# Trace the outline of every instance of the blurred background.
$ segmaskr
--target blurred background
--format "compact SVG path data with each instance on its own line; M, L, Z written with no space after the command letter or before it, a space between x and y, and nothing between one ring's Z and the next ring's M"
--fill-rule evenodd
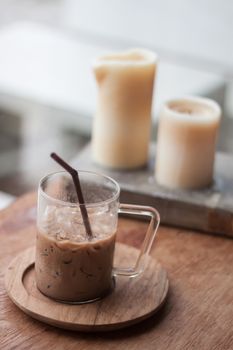
M38 179L56 167L48 156L51 151L56 151L68 160L76 157L89 140L96 101L96 88L91 68L92 59L104 52L125 49L131 47L144 47L156 51L160 58L153 108L153 140L156 134L156 125L159 109L164 100L182 95L200 95L215 99L223 108L223 116L218 145L219 150L225 152L233 152L233 45L232 41L233 23L233 2L226 0L117 0L0 0L0 207L4 206L16 196L37 187Z

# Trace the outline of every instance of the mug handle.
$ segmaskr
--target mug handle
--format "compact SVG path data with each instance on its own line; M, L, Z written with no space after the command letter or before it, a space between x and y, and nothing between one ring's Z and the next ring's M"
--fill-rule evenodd
M135 216L139 216L150 217L150 222L139 254L134 267L124 268L113 268L113 275L115 276L119 275L124 276L134 277L140 274L145 270L148 257L160 223L160 216L157 210L152 207L148 206L144 206L128 204L120 204L118 212L120 214L125 214Z

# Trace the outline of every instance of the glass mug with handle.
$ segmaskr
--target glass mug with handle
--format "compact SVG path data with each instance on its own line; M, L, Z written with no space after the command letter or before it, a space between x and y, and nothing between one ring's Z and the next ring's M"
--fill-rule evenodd
M71 175L63 171L47 175L39 183L38 198L36 255L35 266L37 287L43 294L56 300L71 303L83 303L97 300L110 292L114 287L114 277L118 275L133 277L143 273L148 255L155 237L160 221L159 213L151 207L127 204L119 204L120 187L116 181L107 176L87 171L79 171L79 177L92 232L92 237L87 236ZM150 217L150 221L147 232L138 257L134 267L122 268L113 267L113 263L118 217L121 213L136 216Z

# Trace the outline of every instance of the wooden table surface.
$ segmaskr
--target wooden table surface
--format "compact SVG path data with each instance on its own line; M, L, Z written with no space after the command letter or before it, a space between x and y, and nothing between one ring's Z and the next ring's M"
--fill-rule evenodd
M151 255L157 258L167 270L170 282L170 289L167 301L165 305L158 314L146 321L130 328L115 332L96 334L88 334L61 330L32 319L16 307L7 296L4 286L4 272L13 257L23 250L35 244L35 236L36 198L35 194L29 194L20 198L8 208L0 212L0 294L1 298L0 309L0 349L77 349L81 350L96 349L138 349L142 350L146 349L179 349L218 350L233 349L233 248L233 239L226 238L166 227L160 227L157 239L152 249ZM146 223L127 219L120 219L118 235L119 241L139 247L146 229Z

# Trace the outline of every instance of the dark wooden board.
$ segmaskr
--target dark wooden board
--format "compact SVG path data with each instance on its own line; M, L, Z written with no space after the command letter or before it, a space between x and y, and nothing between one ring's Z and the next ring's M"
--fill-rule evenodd
M132 171L119 171L102 168L92 162L91 145L88 145L73 161L73 165L79 169L90 170L103 173L112 177L120 184L121 190L121 203L125 202L144 205L150 205L158 209L161 215L161 223L187 228L205 231L211 233L233 236L233 157L225 153L217 153L216 156L214 182L211 187L201 190L171 190L160 186L156 183L154 175L155 161L155 144L152 144L150 150L150 160L147 167Z

